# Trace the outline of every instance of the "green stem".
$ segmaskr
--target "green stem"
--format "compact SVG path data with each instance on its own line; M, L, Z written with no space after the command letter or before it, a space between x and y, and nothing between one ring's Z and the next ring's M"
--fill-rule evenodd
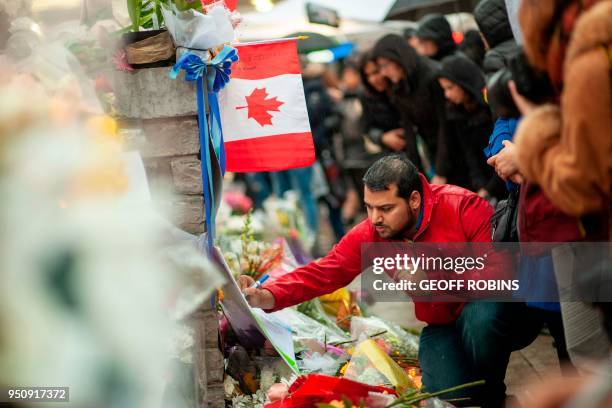
M357 339L351 339L351 340L335 343L329 343L335 346L337 346L345 344L353 343L359 340ZM367 337L372 338L381 335L387 332L387 330L383 330L383 331L376 333L373 334Z
M407 404L408 407L414 404L423 400L435 397L441 395L460 390L476 386L485 384L485 380L476 381L460 385L436 392L432 393L424 393L419 395L414 393L409 394L400 398L389 405L385 408L388 408L402 404Z

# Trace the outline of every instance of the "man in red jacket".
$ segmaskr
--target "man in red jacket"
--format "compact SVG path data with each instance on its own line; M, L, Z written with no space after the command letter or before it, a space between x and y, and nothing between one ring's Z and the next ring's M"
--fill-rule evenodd
M399 155L391 155L380 159L370 167L364 178L365 189L364 199L369 217L353 228L325 257L293 271L259 288L249 288L254 281L246 276L240 276L239 283L252 306L274 311L329 293L350 283L361 271L361 244L373 242L443 242L457 243L466 242L490 242L490 218L493 211L489 204L474 193L462 188L450 185L430 185L409 160ZM505 395L504 377L512 346L510 342L513 313L511 303L484 302L457 303L415 302L416 318L428 323L420 336L419 357L425 388L431 392L480 379L486 380L486 386L454 393L447 398L470 397L469 405L477 404L487 407L503 406Z

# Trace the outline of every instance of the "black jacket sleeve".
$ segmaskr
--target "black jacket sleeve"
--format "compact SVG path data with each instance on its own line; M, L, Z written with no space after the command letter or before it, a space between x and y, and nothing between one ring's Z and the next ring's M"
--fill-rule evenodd
M363 111L362 116L360 121L360 125L363 133L369 140L378 145L382 146L382 136L384 133L384 131L375 125L375 118L374 111L372 108L372 101L365 97L360 95L360 99Z

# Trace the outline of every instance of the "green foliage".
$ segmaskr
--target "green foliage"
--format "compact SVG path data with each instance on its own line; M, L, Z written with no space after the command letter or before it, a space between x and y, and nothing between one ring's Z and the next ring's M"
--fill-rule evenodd
M155 29L155 19L157 20L159 29L164 26L164 21L162 11L162 4L169 6L173 3L178 11L184 11L192 9L202 12L202 5L200 0L127 0L128 11L132 24L127 31L139 31L141 27L145 29Z
M140 23L141 12L142 10L143 0L127 0L128 12L132 23L131 27L132 31L139 31Z
M486 381L480 380L453 387L433 393L423 392L420 390L410 390L404 394L400 395L397 399L387 406L386 408L399 407L418 407L420 402L430 398L437 397L445 394L464 389L484 385Z
M258 248L256 244L252 228L252 210L250 210L246 215L244 227L240 236L241 244L241 263L242 273L255 278L257 273L257 268L255 264L259 255Z

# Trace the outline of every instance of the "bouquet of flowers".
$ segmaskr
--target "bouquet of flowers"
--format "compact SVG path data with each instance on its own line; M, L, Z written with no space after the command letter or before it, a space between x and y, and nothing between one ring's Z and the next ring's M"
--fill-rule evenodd
M401 365L417 365L418 345L418 336L410 333L394 323L373 316L371 317L353 317L351 323L351 337L358 339L364 339L369 337L376 333L385 332L376 338L380 346L397 362Z

